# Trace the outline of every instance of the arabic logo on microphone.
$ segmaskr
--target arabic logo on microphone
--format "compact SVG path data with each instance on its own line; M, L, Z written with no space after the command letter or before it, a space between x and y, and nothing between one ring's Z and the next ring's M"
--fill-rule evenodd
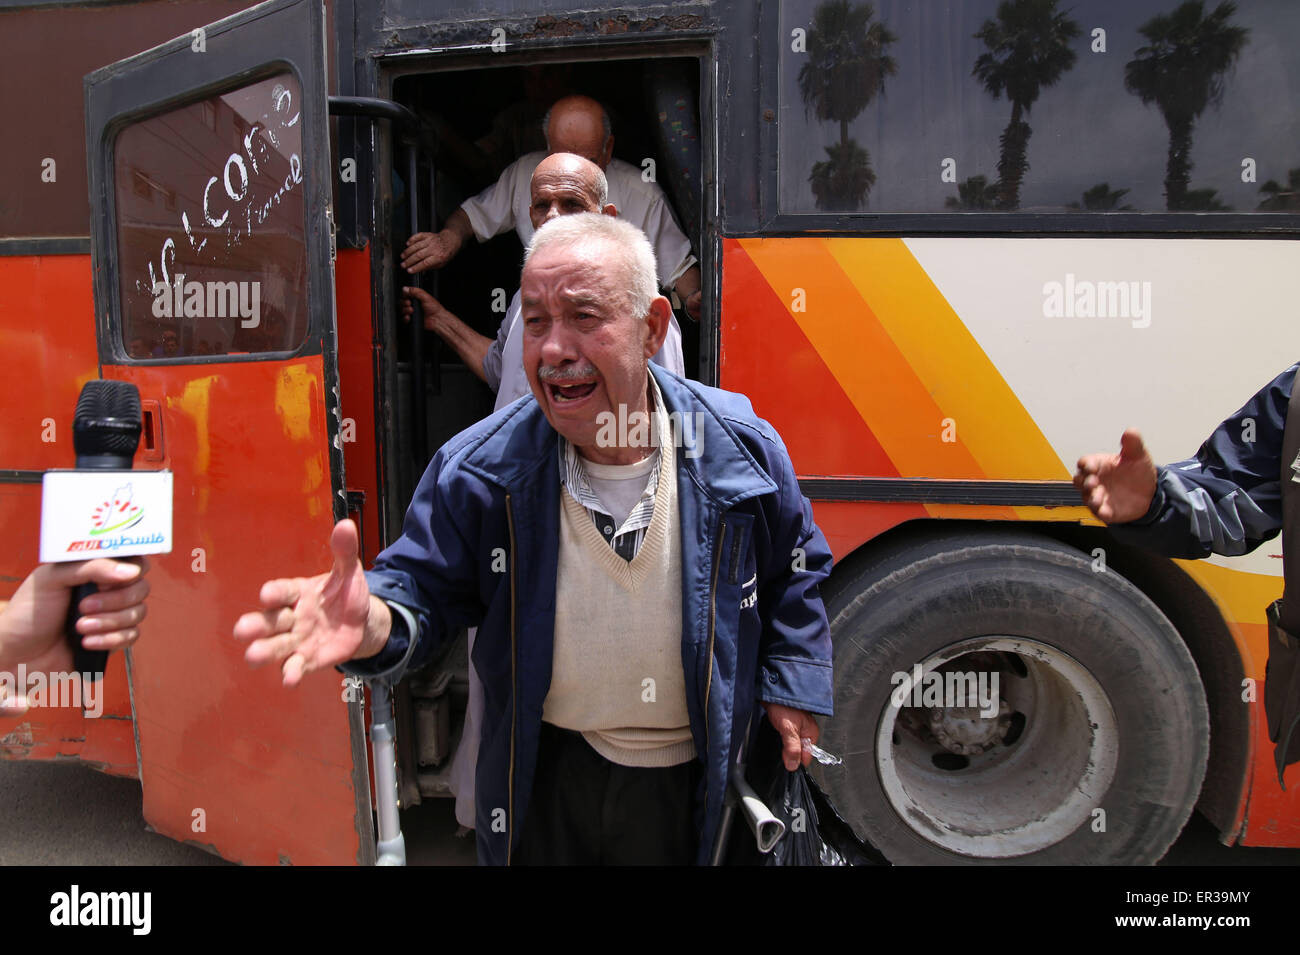
M95 508L92 518L90 536L95 537L132 527L144 518L144 510L132 501L133 493L133 486L129 483L116 489L111 500L104 501Z

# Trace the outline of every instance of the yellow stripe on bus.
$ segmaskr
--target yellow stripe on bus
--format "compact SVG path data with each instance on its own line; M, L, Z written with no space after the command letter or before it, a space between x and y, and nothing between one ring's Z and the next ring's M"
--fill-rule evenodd
M912 369L949 418L955 421L957 433L987 476L998 480L1031 477L1038 480L1064 479L1070 476L1056 452L978 343L901 239L847 239L825 239L830 251Z

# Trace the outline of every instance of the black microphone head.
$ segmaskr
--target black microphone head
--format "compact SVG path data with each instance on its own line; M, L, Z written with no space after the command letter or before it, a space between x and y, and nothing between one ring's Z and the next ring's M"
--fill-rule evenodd
M126 382L99 379L87 382L83 387L77 403L73 424L73 442L77 457L77 467L130 469L137 448L142 424L141 406L137 386Z

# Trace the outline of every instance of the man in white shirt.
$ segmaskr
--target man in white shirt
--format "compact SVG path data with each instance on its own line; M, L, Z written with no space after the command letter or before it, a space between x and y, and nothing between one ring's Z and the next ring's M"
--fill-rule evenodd
M664 193L656 183L643 181L640 168L612 157L614 140L607 115L597 101L585 96L568 96L557 101L548 112L545 123L549 153L569 152L590 160L604 172L609 184L609 200L617 207L619 217L642 229L650 240L656 256L660 287L673 289L694 319L700 316L700 272L688 240L676 223ZM461 205L439 233L418 233L409 239L401 258L401 267L412 274L445 266L472 236L483 242L514 227L525 247L536 229L529 216L531 176L546 154L529 153L507 167L495 184Z
M517 291L510 303L495 340L479 334L444 307L428 293L413 287L405 287L404 313L409 317L412 311L411 301L421 302L426 328L436 332L449 343L470 369L497 392L494 411L531 392L522 362L521 299ZM613 216L618 214L614 204L610 203L607 181L599 166L574 154L556 153L544 158L536 167L530 185L531 202L526 211L530 226L530 234L551 218L578 212L600 212ZM662 349L651 360L685 377L680 330L674 316Z

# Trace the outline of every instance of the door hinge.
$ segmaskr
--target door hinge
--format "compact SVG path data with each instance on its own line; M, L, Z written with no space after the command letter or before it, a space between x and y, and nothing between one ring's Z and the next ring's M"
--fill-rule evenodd
M333 212L331 207L327 206L325 213L327 224L329 240L329 258L331 265L335 264L337 256L336 226Z

